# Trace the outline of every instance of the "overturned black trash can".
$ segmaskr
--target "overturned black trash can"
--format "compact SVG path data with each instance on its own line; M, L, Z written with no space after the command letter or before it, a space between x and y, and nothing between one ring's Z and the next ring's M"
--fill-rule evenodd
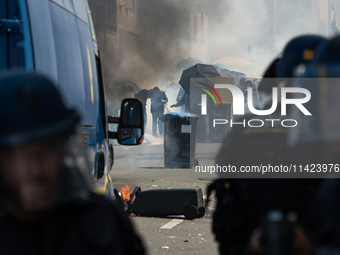
M198 161L195 159L196 141L196 130L198 115L187 113L171 113L163 115L160 119L164 122L164 168L191 168L195 165L198 165Z
M201 188L191 189L160 189L141 191L139 187L136 187L134 191L130 195L130 200L128 203L128 214L133 213L137 215L155 217L160 217L172 215L184 215L188 219L202 218L205 214L205 208L203 202L203 193Z

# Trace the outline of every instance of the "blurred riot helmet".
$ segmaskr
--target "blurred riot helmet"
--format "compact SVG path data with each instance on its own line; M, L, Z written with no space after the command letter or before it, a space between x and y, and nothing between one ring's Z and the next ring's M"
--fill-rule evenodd
M78 126L79 116L75 110L70 109L65 106L60 95L52 82L44 76L30 73L15 73L7 75L0 76L0 103L2 124L0 128L0 196L1 201L7 208L24 213L37 213L48 209L56 205L84 198L90 190L90 174L83 142Z
M284 50L282 59L277 62L277 67L276 69L277 77L284 78L292 78L294 69L300 64L305 64L310 62L314 59L315 53L316 48L326 42L327 42L327 39L323 37L315 35L306 35L300 36L295 38L289 42L286 46Z
M336 37L322 45L314 61L306 66L305 76L294 79L293 86L309 90L311 94L311 100L304 105L312 115L307 116L297 109L293 109L291 118L295 118L300 125L290 130L288 138L288 143L292 147L300 143L327 143L327 149L330 146L334 148L339 152L340 132L340 122L339 118L340 104L339 98L340 90L340 79L335 77L340 77L340 37Z
M263 75L263 79L259 87L259 91L262 91L266 93L272 93L272 87L273 87L284 78L293 78L294 74L294 70L300 65L310 63L314 58L316 54L316 49L322 45L323 43L327 42L327 39L323 37L314 35L303 35L295 38L288 43L283 51L282 58L277 58L272 62Z

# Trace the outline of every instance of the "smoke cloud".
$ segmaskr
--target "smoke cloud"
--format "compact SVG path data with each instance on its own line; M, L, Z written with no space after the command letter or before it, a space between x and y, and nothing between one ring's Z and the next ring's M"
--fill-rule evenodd
M141 89L150 89L157 86L166 91L169 99L169 105L176 103L177 91L167 91L165 84L175 79L178 81L182 71L190 66L183 65L179 68L175 66L184 59L193 58L203 63L212 64L221 58L232 57L243 60L247 64L231 63L224 63L224 67L234 71L244 72L248 77L260 77L273 59L282 52L286 43L297 35L320 32L318 15L312 12L319 7L312 6L313 1L307 0L218 0L204 1L184 0L140 0L138 4L137 27L135 32L121 30L117 31L119 44L116 64L111 63L116 69L115 81L128 80L137 83ZM146 130L150 131L151 115L148 111L148 126ZM321 33L328 34L327 26ZM114 98L113 102L120 101ZM180 110L171 108L171 110Z
M154 0L144 0L139 2L138 23L138 36L125 35L120 33L121 38L124 44L119 46L123 48L120 65L121 75L126 80L130 80L136 82L141 88L152 88L156 86L160 87L164 82L178 78L174 76L176 62L188 57L188 52L184 52L188 45L188 37L190 40L190 28L186 25L190 23L190 16L189 5L183 7L183 1L175 0L158 1Z
M259 0L255 1L247 0L231 1L217 0L220 7L217 11L213 10L210 21L210 47L215 50L215 58L230 56L240 57L253 63L253 66L247 67L236 67L241 71L246 72L247 76L254 77L261 76L269 64L277 55L283 51L285 45L295 36L308 33L314 33L318 29L312 26L314 17L310 14L312 13L311 1L307 0L285 0L281 1L267 0Z
M313 32L315 28L311 27L311 1L299 0L285 0L281 1L267 0L239 0L235 1L219 0L211 1L208 6L197 1L163 0L145 0L139 1L138 22L138 36L126 36L121 33L120 42L123 42L119 67L122 78L136 82L141 88L151 88L155 86L160 86L167 81L179 78L180 72L176 72L176 64L182 60L191 57L192 37L192 29L197 30L200 24L195 21L193 28L190 15L202 14L208 16L208 47L203 49L201 53L194 57L203 62L212 64L221 57L234 57L241 58L252 63L252 65L227 65L231 70L244 72L250 77L261 76L267 66L283 49L286 43L296 35Z

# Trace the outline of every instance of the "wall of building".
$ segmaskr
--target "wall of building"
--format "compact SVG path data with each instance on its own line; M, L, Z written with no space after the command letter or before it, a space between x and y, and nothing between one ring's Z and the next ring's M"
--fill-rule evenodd
M143 87L151 84L158 83L162 80L171 79L177 63L184 59L191 58L198 59L202 61L209 61L208 49L209 45L209 20L207 11L212 1L196 0L183 1L179 0L168 0L164 1L154 0L89 0L90 7L97 34L99 47L102 53L105 79L108 87L113 83L120 80L130 80L139 84Z

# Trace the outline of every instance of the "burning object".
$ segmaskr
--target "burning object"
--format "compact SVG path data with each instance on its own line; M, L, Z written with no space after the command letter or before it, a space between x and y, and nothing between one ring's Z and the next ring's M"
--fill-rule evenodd
M205 209L203 205L203 194L201 188L193 189L156 189L144 191L141 191L139 187L136 187L130 195L130 199L127 203L127 213L130 214L132 213L136 215L147 216L151 216L160 217L172 215L184 215L186 218L191 220L197 218L202 218L205 214Z

